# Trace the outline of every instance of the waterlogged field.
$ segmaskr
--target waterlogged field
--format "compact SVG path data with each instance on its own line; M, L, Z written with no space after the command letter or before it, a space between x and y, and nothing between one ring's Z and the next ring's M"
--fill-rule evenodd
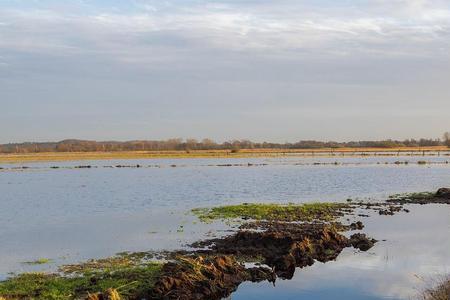
M434 191L443 186L450 186L450 156L409 156L307 157L161 159L76 161L0 164L0 242L0 279L8 278L9 272L54 270L60 265L96 258L106 257L122 251L135 251L179 249L188 243L207 237L227 235L229 227L223 222L201 222L190 209L251 202L260 203L346 202L347 199L371 201L385 200L389 195L409 192ZM369 252L361 253L346 249L335 261L297 270L293 280L278 280L275 287L267 282L257 284L245 283L232 295L232 299L368 299L409 299L422 289L428 287L432 278L450 272L450 207L442 205L410 206L410 212L393 216L376 216L361 219L366 225L365 232L380 241Z

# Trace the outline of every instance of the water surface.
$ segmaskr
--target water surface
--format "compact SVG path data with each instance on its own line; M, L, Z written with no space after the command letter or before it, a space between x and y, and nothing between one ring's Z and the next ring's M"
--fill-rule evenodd
M179 248L183 244L204 237L217 227L199 224L193 216L185 213L194 208L246 202L275 202L344 201L348 198L356 199L383 200L390 194L431 190L450 185L449 156L369 156L365 157L293 157L281 158L115 160L14 164L0 164L0 199L2 206L0 213L0 278L4 278L10 271L24 271L54 268L57 264L107 256L123 251L135 251ZM380 253L354 255L350 252L342 255L337 262L301 270L292 282L279 282L278 285L286 284L286 298L290 290L296 298L301 290L303 297L327 298L339 288L341 297L378 297L375 292L369 292L362 284L350 285L328 279L329 285L322 285L310 278L330 273L325 268L335 268L333 272L352 275L347 282L370 280L352 264L373 262L373 257L380 257ZM390 237L398 226L380 228L375 218L365 221L373 224L367 227L381 239ZM428 209L415 213L422 223L435 221L432 216L439 214L441 220L448 220L448 210L432 211ZM244 284L234 297L241 299L258 294L259 289ZM42 266L31 266L20 263L39 258L52 258L53 264ZM418 262L421 268L427 267L437 273L434 263L425 259ZM404 219L395 217L381 221L382 226ZM267 297L280 291L263 285ZM405 299L402 293L387 293L396 299ZM388 258L400 256L391 246ZM118 165L133 166L139 164L140 168L117 168ZM429 230L436 225L424 226L419 230ZM441 259L443 267L449 266L447 259ZM395 235L389 241L401 244ZM413 263L409 272L419 272ZM381 242L374 251L383 251ZM416 164L421 160L427 160L427 165ZM88 164L91 168L73 168ZM394 164L399 161L409 164ZM430 258L440 257L433 254ZM448 237L441 240L448 242Z

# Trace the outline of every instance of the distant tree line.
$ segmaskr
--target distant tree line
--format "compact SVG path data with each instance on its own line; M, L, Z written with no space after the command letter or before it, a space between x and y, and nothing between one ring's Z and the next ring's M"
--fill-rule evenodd
M128 141L124 142L110 141L101 141L103 142L80 140L65 140L58 142L43 142L35 143L31 142L19 143L13 143L0 145L0 153L28 153L51 152L97 152L120 151L156 151L179 150L187 151L194 150L227 150L236 151L240 149L309 149L332 148L341 148L345 147L354 148L362 147L381 148L438 146L443 145L450 146L450 133L445 133L443 140L437 139L409 139L401 141L394 140L366 141L334 142L332 141L326 142L311 140L306 140L290 143L253 142L248 140L236 140L218 143L210 139L204 139L200 141L193 139L181 139L181 138L158 141Z

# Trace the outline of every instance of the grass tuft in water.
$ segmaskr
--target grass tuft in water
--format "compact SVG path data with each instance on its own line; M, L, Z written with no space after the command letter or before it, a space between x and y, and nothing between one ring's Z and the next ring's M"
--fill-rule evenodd
M29 261L23 262L23 264L32 265L41 265L48 264L53 262L53 260L48 258L40 258L38 259L33 261Z

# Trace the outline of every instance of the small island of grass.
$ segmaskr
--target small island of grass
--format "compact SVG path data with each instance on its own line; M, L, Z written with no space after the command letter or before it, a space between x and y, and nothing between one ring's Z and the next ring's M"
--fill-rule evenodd
M342 203L327 203L285 204L270 204L244 203L242 204L207 208L201 208L193 209L192 211L198 218L204 222L209 222L220 219L244 219L265 220L269 221L276 220L281 220L290 222L319 220L324 221L330 221L343 214L343 210L350 209L350 205Z

